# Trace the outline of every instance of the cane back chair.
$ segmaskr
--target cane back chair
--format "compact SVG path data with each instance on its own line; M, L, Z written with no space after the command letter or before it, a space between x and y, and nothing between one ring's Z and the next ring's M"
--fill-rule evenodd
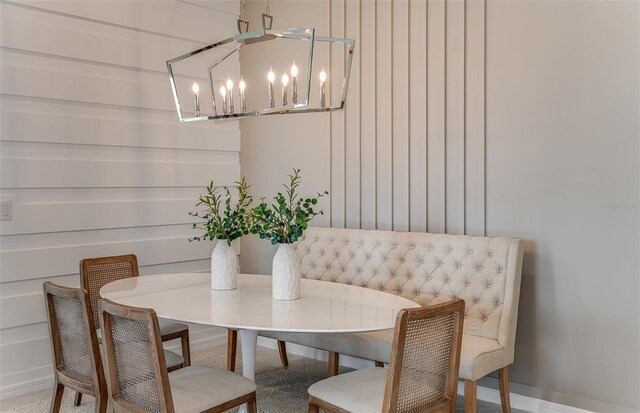
M173 413L222 412L247 402L249 413L256 413L255 383L233 372L202 366L190 366L171 372L167 371L159 329L158 320L154 310L121 305L102 298L98 304L103 335L109 384L109 389L115 413L129 412L134 413Z
M464 300L457 299L449 302L424 308L402 309L397 316L389 368L372 367L332 377L312 385L309 389L309 413L318 413L320 408L335 412L371 413L375 412L390 413L445 413L454 413L457 394L457 387L464 314Z
M60 286L50 282L45 282L43 288L53 353L55 384L49 413L59 413L65 386L81 394L88 394L96 398L95 413L104 413L107 409L108 394L93 317L90 310L88 293L81 289Z

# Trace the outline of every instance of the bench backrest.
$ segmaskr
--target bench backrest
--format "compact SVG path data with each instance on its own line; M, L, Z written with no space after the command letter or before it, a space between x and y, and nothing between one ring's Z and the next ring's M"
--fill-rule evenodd
M375 289L403 296L425 306L459 298L465 301L464 333L495 339L503 346L514 347L523 253L522 243L519 239L457 235L311 227L296 245L302 277L313 279L343 283Z

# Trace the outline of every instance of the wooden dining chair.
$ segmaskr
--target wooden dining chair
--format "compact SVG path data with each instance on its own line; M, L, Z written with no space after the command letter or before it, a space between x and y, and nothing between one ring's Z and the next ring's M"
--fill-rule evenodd
M98 304L103 335L109 384L109 390L115 413L130 412L134 413L155 412L171 413L222 412L246 403L249 413L257 413L255 383L233 372L204 366L190 366L171 372L167 372L158 320L154 310L121 305L102 298Z
M139 269L136 255L132 254L125 255L91 258L80 260L80 275L81 287L87 290L89 294L89 301L96 329L100 326L97 302L100 297L100 289L108 283L119 280L139 276ZM161 320L160 325L162 341L168 341L176 339L181 339L182 358L172 351L167 353L167 362L169 371L171 371L190 365L190 347L188 326L182 323L165 320ZM77 392L74 401L74 406L80 406L83 393ZM98 340L101 341L101 332L97 330Z
M463 300L457 299L449 302L424 308L402 309L397 316L389 368L372 367L332 377L316 383L309 388L309 413L318 413L320 408L333 412L371 413L375 412L390 413L416 412L425 413L455 413L462 332L465 306Z
M95 413L104 413L107 409L108 394L94 321L90 310L88 293L82 289L63 287L47 281L43 286L54 362L54 376L55 380L54 391L50 407L50 413L59 413L65 386L81 394L88 394L96 398Z

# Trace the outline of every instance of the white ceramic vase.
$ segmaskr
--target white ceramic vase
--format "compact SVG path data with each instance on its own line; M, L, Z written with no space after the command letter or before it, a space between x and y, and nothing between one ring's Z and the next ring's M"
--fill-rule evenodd
M234 249L229 246L226 239L218 239L211 256L211 289L216 290L232 290L237 288L237 256Z
M283 243L279 245L273 260L272 277L272 297L276 300L295 300L300 298L301 282L301 278L299 270L299 263L292 244L285 244Z

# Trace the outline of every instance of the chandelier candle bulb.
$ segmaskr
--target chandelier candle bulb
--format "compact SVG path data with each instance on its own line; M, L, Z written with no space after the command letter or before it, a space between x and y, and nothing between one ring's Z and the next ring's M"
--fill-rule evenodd
M228 91L228 112L232 114L234 113L233 94L233 89L234 85L232 80L229 77L226 83L226 87Z
M244 113L247 111L246 108L246 102L245 93L246 85L245 81L241 78L238 85L239 89L240 102L241 108L241 112Z
M226 115L228 114L227 97L227 89L224 87L226 86L221 86L220 89L220 93L222 98L223 114Z
M283 106L287 106L288 102L288 87L289 78L286 72L284 73L282 77L282 104Z
M273 84L275 80L275 75L272 69L268 72L267 78L269 83L269 105L270 109L275 107L275 103L274 94Z
M194 113L196 117L200 117L200 113L199 92L199 86L195 81L192 86L192 90L194 94Z
M320 104L321 108L325 108L326 104L325 91L325 84L327 76L325 71L324 68L323 69L320 73L319 78L321 83Z
M298 68L294 61L291 67L292 89L292 103L295 104L297 103L297 86Z

